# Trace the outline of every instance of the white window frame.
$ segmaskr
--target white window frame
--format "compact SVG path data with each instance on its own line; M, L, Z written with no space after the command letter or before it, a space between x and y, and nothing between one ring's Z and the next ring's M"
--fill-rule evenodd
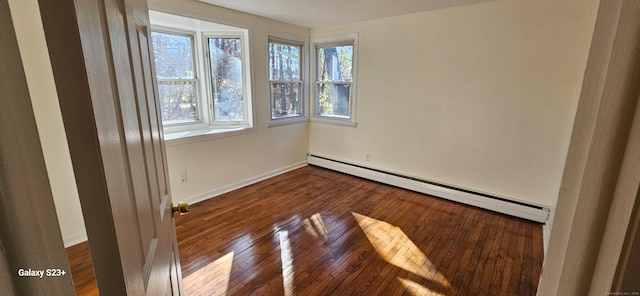
M207 122L207 118L206 114L203 110L208 108L204 101L202 99L202 86L203 82L200 73L201 73L200 68L201 63L198 60L197 47L198 49L198 42L197 33L192 31L170 28L163 26L154 26L151 32L166 34L191 37L192 39L192 46L191 51L192 51L194 78L192 79L160 79L156 78L158 82L162 81L194 81L196 90L197 108L196 113L197 119L193 121L172 121L162 122L165 129L178 132L187 129L191 129L202 126Z
M311 121L314 122L356 127L357 123L356 118L357 94L358 44L358 33L352 33L350 34L313 38L311 40L312 45L311 49L311 67L310 71L313 79L311 94L312 99L311 106ZM350 85L350 117L328 116L319 115L317 110L318 102L317 90L319 83L328 83L319 81L317 70L319 65L318 48L322 47L339 46L353 45L352 76L352 80L348 82ZM334 82L337 83L345 83L343 82Z
M247 78L250 73L250 68L247 62L248 52L249 49L244 35L236 32L216 31L207 31L201 33L202 39L202 46L205 69L207 96L207 101L210 121L210 125L214 127L222 127L235 128L242 127L247 128L251 127L252 117L252 108L250 92L250 83ZM213 91L212 78L213 73L211 73L208 38L239 38L242 49L242 53L240 58L242 65L242 78L243 90L242 94L244 106L243 105L244 119L241 121L225 120L217 120L215 114L215 99Z
M267 59L266 63L267 71L267 88L269 99L269 104L267 110L267 127L273 127L277 126L307 122L309 117L308 96L309 87L308 82L308 56L307 52L308 44L308 40L301 37L278 33L271 33L267 35ZM300 94L301 106L301 115L279 118L272 118L272 110L274 103L271 90L271 83L278 82L291 83L296 81L281 81L271 80L270 72L270 60L268 54L269 43L275 43L300 47L300 80L297 82L301 84Z
M150 13L156 14L158 22L151 25L151 31L182 35L195 35L194 44L196 69L199 83L197 92L198 98L198 121L165 125L163 122L163 130L166 142L177 144L248 133L256 132L255 103L253 97L253 86L252 82L255 78L251 70L253 61L250 42L251 28L246 26L214 19L205 21L196 18L155 11L150 11ZM210 76L210 66L207 62L208 50L204 35L208 36L226 38L224 37L240 38L242 46L242 59L243 99L245 116L242 122L238 121L216 122L214 118L213 100ZM214 26L228 27L226 29L205 29L209 25L204 23L209 23Z

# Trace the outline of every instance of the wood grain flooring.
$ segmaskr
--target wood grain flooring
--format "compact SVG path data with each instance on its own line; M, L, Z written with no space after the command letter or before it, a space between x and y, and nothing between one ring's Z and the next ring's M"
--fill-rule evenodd
M185 295L535 295L542 264L542 230L540 224L519 219L315 167L309 166L263 181L192 206L189 215L175 218L180 251ZM78 295L97 295L87 247L85 243L68 248L68 255Z

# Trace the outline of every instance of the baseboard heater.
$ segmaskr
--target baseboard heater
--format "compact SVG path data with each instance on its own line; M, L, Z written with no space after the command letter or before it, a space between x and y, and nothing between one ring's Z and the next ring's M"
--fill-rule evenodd
M312 155L308 155L307 160L308 164L317 166L363 178L398 187L453 201L529 220L541 223L545 223L549 216L549 209L543 207L510 200L485 194L457 188L411 177L405 176L335 160L320 156Z

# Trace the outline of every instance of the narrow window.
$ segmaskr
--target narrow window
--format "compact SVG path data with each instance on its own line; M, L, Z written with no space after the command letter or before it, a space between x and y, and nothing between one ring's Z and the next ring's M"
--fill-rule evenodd
M196 75L194 59L194 36L192 35L162 32L151 32L152 39L156 73L158 85L158 90L162 120L164 125L178 124L183 123L192 122L200 120L198 106L198 81Z
M213 118L215 122L240 123L245 123L247 120L247 112L246 95L244 79L245 75L243 61L243 46L241 37L232 37L206 36L207 54L209 61L209 73L213 105Z
M336 45L320 45L316 46L316 58L317 62L316 77L316 86L315 115L321 117L348 119L352 119L352 96L354 44L338 44Z
M270 95L271 119L274 120L303 116L303 91L302 68L301 56L302 54L302 45L294 42L270 41L268 45L269 59L269 73Z

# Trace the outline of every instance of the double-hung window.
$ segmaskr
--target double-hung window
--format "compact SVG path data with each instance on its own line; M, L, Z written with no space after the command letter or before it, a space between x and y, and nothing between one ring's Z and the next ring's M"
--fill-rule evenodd
M304 102L302 72L303 43L274 39L270 39L268 44L269 62L270 115L272 120L281 120L304 116Z
M247 43L248 29L204 21L152 11L150 15L152 26L152 41L160 107L165 134L170 139L241 131L253 127L253 116L251 94L249 47Z
M356 45L355 38L344 41L334 42L319 42L314 44L315 70L315 85L314 118L328 122L345 123L351 125L355 125L354 107L355 105L355 91L354 87L355 75L354 71L355 67L355 53Z
M160 100L160 107L162 119L164 125L173 125L194 122L200 120L200 114L198 98L199 81L197 80L194 50L194 35L157 31L153 31L152 36L158 86L158 93Z

